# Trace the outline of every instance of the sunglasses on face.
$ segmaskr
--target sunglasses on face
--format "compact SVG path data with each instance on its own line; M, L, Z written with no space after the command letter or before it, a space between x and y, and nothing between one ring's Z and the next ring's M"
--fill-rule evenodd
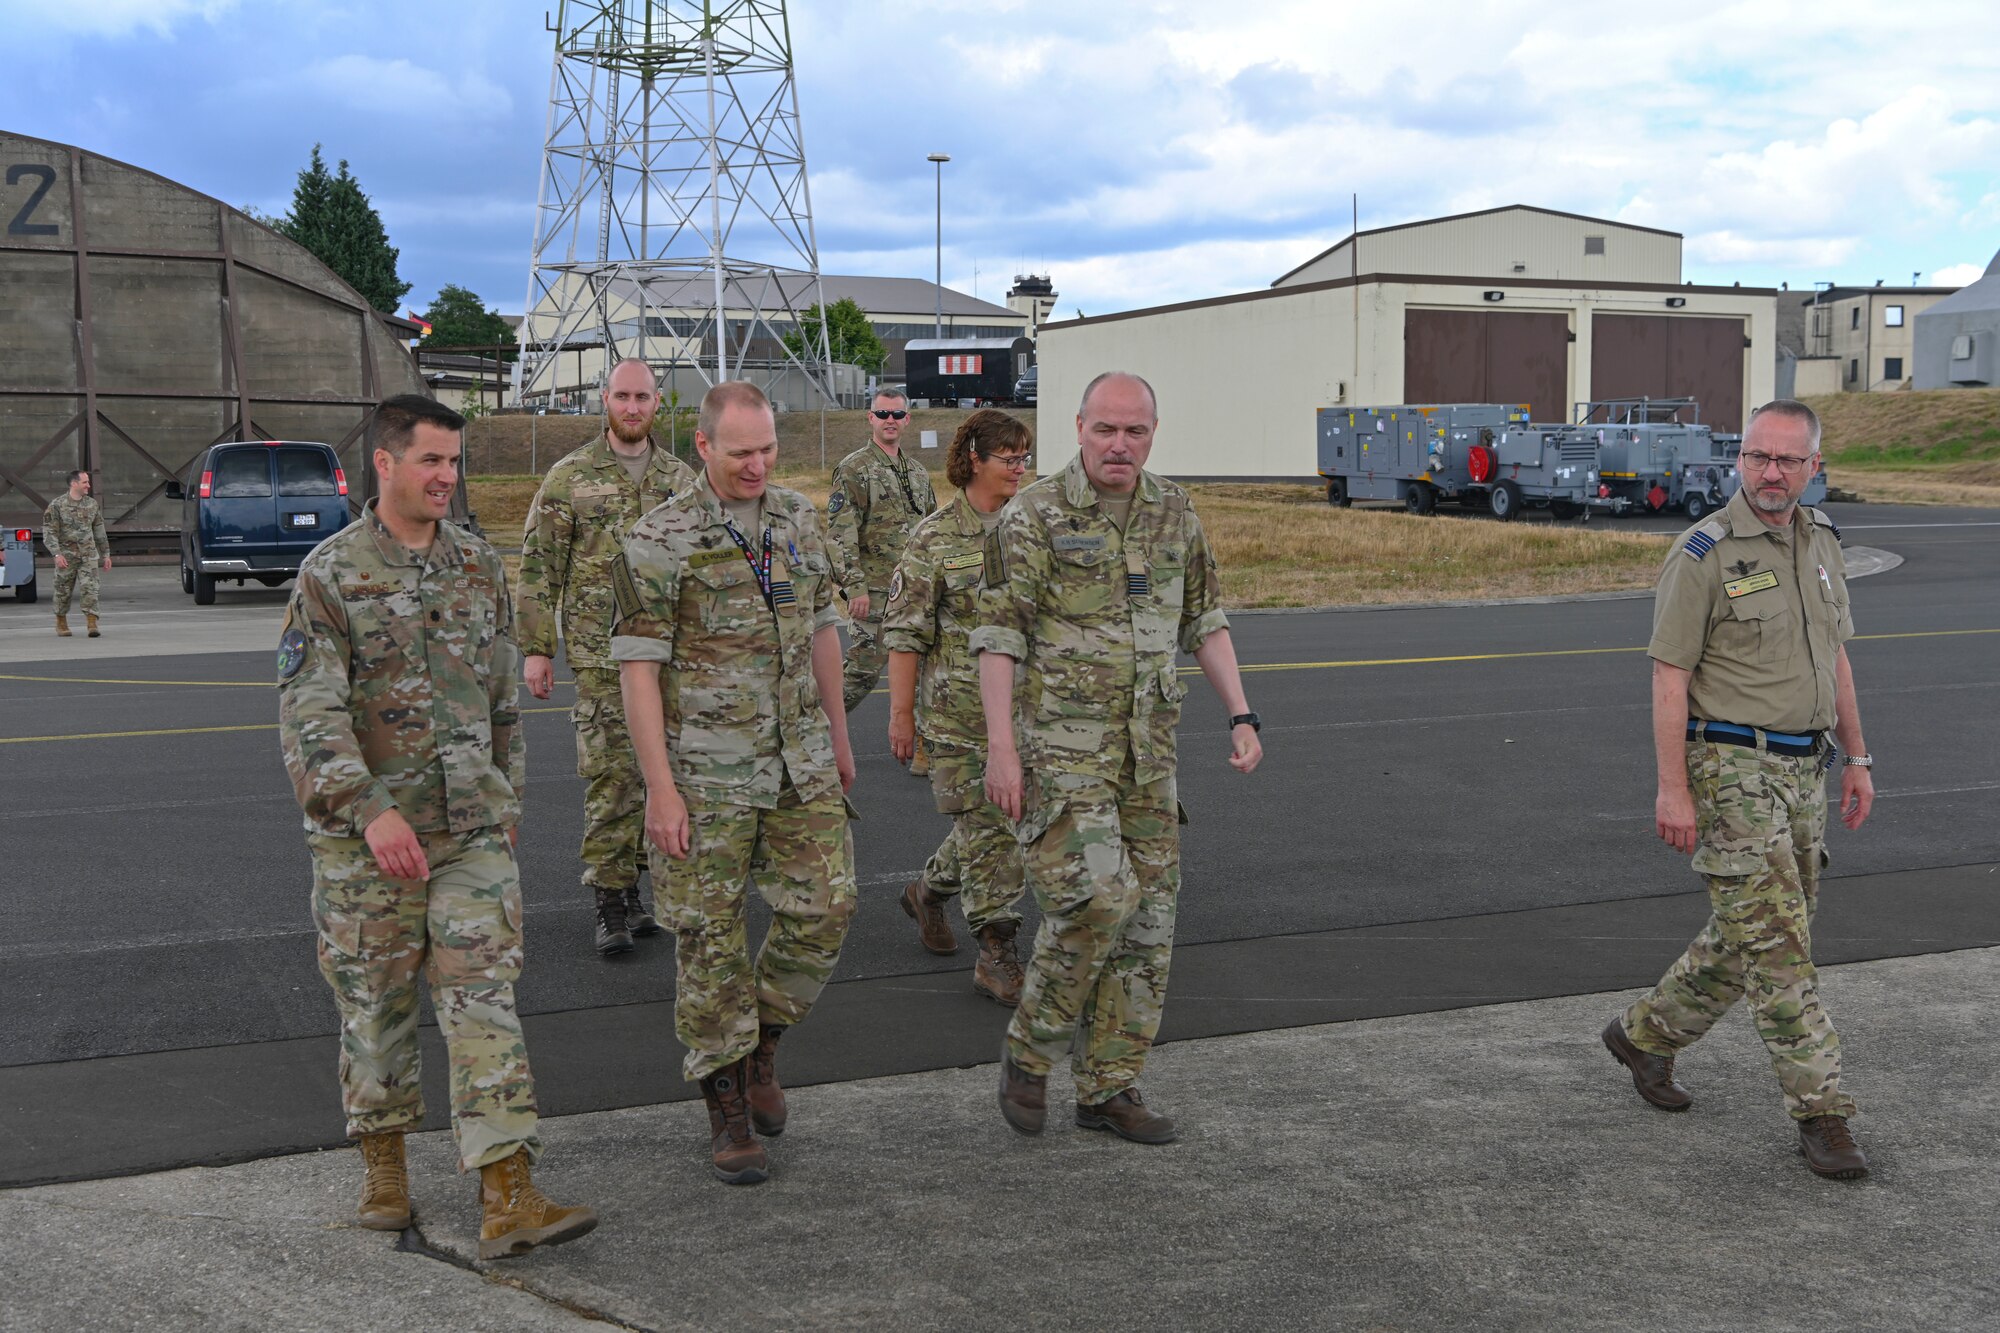
M877 410L872 410L872 415L879 420L904 420L908 415L907 410Z

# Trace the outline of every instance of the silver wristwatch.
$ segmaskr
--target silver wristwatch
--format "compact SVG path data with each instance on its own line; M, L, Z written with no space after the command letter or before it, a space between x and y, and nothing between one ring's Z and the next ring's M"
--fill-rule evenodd
M1847 754L1842 756L1842 765L1868 768L1872 768L1875 762L1872 755L1857 755Z

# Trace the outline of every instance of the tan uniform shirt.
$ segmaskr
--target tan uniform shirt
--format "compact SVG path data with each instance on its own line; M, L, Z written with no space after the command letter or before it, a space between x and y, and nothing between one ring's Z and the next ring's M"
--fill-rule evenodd
M1739 491L1726 507L1676 540L1659 579L1649 657L1691 671L1688 696L1690 717L1800 735L1832 728L1835 722L1835 661L1853 629L1838 530L1820 510L1798 506L1787 530L1772 529L1755 514L1746 491Z

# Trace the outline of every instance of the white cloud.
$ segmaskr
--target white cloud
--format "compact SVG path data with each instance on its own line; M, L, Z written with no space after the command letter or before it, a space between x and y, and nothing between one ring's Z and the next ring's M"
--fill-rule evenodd
M85 37L121 37L142 28L163 36L184 20L195 19L212 22L236 7L239 0L74 0L70 3L44 3L39 0L0 0L0 28L12 31L33 30Z
M1984 274L1985 266L1977 263L1961 263L1938 269L1929 276L1928 285L1962 287L1978 280Z
M507 90L471 69L454 75L425 67L403 58L385 59L357 54L346 54L310 64L283 79L286 87L308 89L351 110L429 120L448 114L497 118L510 113L514 102Z

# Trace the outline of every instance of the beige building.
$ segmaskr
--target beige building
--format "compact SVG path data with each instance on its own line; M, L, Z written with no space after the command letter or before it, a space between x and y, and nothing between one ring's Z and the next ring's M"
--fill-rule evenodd
M1524 402L1538 421L1567 421L1579 402L1602 398L1694 396L1706 422L1738 429L1748 408L1773 396L1776 294L1770 290L1687 286L1680 283L1680 236L1523 206L1361 233L1291 271L1266 290L1044 325L1038 345L1040 469L1062 466L1074 452L1076 405L1089 378L1109 368L1144 374L1161 394L1162 427L1152 466L1176 477L1310 478L1317 472L1315 414L1322 406L1441 402Z
M1913 374L1915 317L1957 291L1958 287L1878 287L1834 287L1805 299L1807 352L1814 357L1829 358L1829 365L1813 378L1813 389L1822 392L1866 392L1907 389ZM1802 375L1799 393L1808 392Z

